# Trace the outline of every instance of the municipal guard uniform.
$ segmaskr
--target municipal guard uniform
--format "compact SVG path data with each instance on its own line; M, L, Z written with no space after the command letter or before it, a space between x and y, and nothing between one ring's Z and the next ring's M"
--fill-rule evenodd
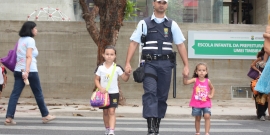
M158 131L153 131L158 134L159 125L161 118L164 118L166 112L167 106L166 102L168 97L168 93L170 88L172 69L174 66L173 60L175 59L172 49L172 43L179 44L183 43L185 39L181 31L176 22L172 20L167 18L166 15L163 19L158 18L157 19L154 14L152 16L140 21L136 29L132 35L130 39L136 42L141 43L141 35L143 34L146 36L144 45L142 47L142 59L145 60L144 68L146 73L152 76L145 76L143 83L144 93L142 97L143 103L143 117L147 119L149 133L156 129Z

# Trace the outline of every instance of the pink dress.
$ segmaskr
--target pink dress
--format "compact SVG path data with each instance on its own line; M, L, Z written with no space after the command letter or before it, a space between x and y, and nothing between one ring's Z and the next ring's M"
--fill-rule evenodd
M208 84L208 80L206 77L204 82L202 82L197 78L196 77L196 82L194 83L192 96L190 102L189 106L197 108L207 108L205 107L211 108L212 105L211 100L208 96L210 93L210 89Z

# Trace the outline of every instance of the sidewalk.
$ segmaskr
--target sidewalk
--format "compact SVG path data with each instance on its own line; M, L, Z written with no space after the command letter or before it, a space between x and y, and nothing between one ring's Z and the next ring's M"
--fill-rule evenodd
M256 119L256 113L254 100L250 99L234 99L232 100L212 100L213 107L212 108L212 119L230 119L247 120ZM46 98L45 101L49 110L50 114L58 116L65 116L98 117L102 117L102 110L98 109L99 108L94 108L89 105L89 99L60 99ZM168 105L166 116L166 118L177 118L179 119L192 118L191 113L191 108L187 105L189 105L189 99L168 99L167 103ZM142 103L141 99L126 99L127 105L123 106L119 106L116 112L117 117L123 117L128 118L133 117L142 118ZM40 116L39 110L34 98L20 98L18 103L16 112L15 116ZM0 104L3 108L0 111L0 116L5 117L8 102L9 98L2 97L0 100Z

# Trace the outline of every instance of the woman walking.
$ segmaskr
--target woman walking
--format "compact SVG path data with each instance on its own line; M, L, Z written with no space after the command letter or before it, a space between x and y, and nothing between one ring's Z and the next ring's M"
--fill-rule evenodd
M30 84L29 84L34 95L38 106L40 110L42 118L42 122L44 123L48 123L50 121L55 119L55 116L50 115L46 106L43 95L42 90L40 83L37 66L37 62L36 58L38 55L38 50L36 46L34 38L37 34L37 30L36 25L33 21L28 21L23 24L19 33L18 47L16 52L17 54L17 62L14 71L14 78L15 78L13 91L12 92L10 96L6 117L6 119L4 123L6 125L14 125L17 123L13 120L16 108L17 103L23 89L26 84L28 78Z

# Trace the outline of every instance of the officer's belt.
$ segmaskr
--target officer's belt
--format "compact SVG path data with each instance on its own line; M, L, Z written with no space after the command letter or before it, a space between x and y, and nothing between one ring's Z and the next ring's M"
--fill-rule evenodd
M167 59L172 60L173 60L175 56L174 55L173 53L167 55L157 54L150 54L142 55L142 59L150 61L153 60L169 60Z

